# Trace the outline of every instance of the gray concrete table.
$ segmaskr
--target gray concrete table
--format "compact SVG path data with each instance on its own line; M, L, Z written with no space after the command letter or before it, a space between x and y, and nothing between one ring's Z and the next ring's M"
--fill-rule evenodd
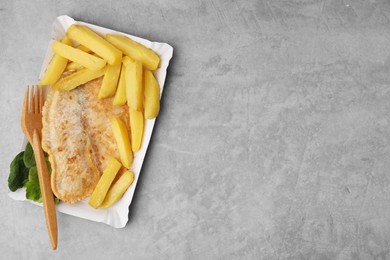
M110 259L180 259L390 259L390 2L377 0L237 1L12 1L0 0L1 147L0 236L0 259ZM130 221L124 229L117 229L59 213L59 248L55 253L51 251L41 208L27 203L16 202L7 197L7 182L10 161L20 148L23 136L19 126L19 117L25 85L36 81L49 39L52 21L60 14L67 14L77 19L122 31L156 41L169 42L175 49L163 96L162 107L130 212Z

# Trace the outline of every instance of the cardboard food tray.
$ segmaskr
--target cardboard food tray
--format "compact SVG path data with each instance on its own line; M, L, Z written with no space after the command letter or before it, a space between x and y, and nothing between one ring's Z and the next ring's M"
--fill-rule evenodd
M145 127L141 149L134 154L134 160L131 169L135 173L135 178L133 183L125 193L121 200L108 209L95 209L88 205L89 197L75 204L69 204L62 202L56 206L57 212L61 212L67 214L94 221L104 223L116 228L121 228L125 226L128 221L128 213L129 209L139 177L141 169L154 127L155 119L151 120L145 120ZM153 42L134 36L87 23L76 21L68 16L64 15L56 18L53 24L52 33L52 39L49 43L40 73L40 77L43 75L53 56L52 45L53 41L62 39L69 27L73 24L77 24L87 26L99 34L103 35L111 33L124 35L138 42L155 51L160 57L160 67L153 73L160 84L160 97L163 90L168 66L173 54L173 49L170 45L165 43ZM25 188L21 188L14 192L10 192L9 196L14 199L20 201L27 201L42 206L40 203L36 203L26 199L25 194ZM27 142L25 138L23 145L23 151Z

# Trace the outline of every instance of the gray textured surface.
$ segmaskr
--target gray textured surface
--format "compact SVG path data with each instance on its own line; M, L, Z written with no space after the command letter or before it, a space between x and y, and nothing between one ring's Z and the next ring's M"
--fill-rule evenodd
M119 259L390 259L390 117L390 1L337 1L321 0L311 1L269 0L240 2L220 1L109 1L11 1L0 0L0 21L1 133L0 250L2 259L103 259L114 255ZM51 24L55 17L65 13L77 19L141 36L148 39L170 43L175 49L173 61L169 69L161 111L133 203L130 208L130 221L124 229L118 230L102 224L87 221L66 215L59 214L59 247L57 253L50 250L42 209L33 205L13 201L6 196L9 163L21 146L22 138L19 121L24 86L36 80L50 36Z

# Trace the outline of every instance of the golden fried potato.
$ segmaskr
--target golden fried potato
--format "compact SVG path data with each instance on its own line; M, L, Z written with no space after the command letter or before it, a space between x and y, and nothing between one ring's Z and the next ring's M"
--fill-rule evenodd
M116 140L117 145L122 163L125 168L129 169L131 165L133 160L133 156L131 144L128 131L127 130L126 126L123 122L122 120L115 116L112 120L112 128L115 140Z
M115 96L113 100L113 105L122 105L126 104L126 92L125 73L125 66L126 65L122 64L118 86L116 91Z
M126 93L127 99L127 103L130 109L137 111L142 111L143 105L143 81L142 83L143 74L142 70L143 70L141 62L135 61L134 62L130 62L126 65L125 71Z
M121 35L111 34L106 34L105 39L111 43L119 49L126 55L127 55L135 60L140 61L142 65L151 70L156 70L158 67L160 62L160 58L154 51L135 41L125 36Z
M100 90L98 94L98 98L106 98L114 96L117 88L118 79L120 74L121 68L121 63L114 65L107 65L107 67Z
M95 188L89 201L88 200L88 204L94 208L98 208L104 200L109 189L117 173L121 167L122 166L120 162L115 159L116 158L111 157L109 162L100 179Z
M151 71L145 70L144 73L144 114L146 119L151 119L157 117L158 114L160 109L160 87L156 79Z
M128 56L124 56L122 59L122 63L126 66L130 64L135 62L136 61Z
M55 54L47 68L44 74L40 80L40 84L43 85L52 85L58 81L59 80L67 65L68 61L67 59L57 54ZM71 40L66 36L62 39L62 43L67 45L71 45Z
M69 62L67 66L66 67L66 71L71 71L80 70L84 68L83 66L75 62Z
M57 54L61 56L77 63L91 70L98 70L102 68L106 65L106 61L100 58L93 55L87 53L78 49L64 44L57 41L56 40L53 44L53 51Z
M130 119L131 137L132 151L135 152L139 150L142 144L142 141L144 129L144 117L142 112L140 111L136 111L130 110Z
M110 43L94 32L90 29L84 26L76 25L71 25L67 32L68 37L86 47L104 59L111 65L115 65L120 63L122 58L122 52L115 47Z
M88 53L91 53L89 54L93 53L90 49L82 45L77 46L76 48Z
M130 171L126 171L126 172L122 174L118 180L114 183L112 185L107 193L105 198L101 205L100 204L100 208L106 208L110 207L122 198L123 195L133 182L134 180L134 175L135 174Z
M53 87L55 90L64 91L69 91L79 86L99 77L103 76L106 68L105 67L101 69L96 71L95 71L84 68L72 74L61 79L56 83L55 83Z

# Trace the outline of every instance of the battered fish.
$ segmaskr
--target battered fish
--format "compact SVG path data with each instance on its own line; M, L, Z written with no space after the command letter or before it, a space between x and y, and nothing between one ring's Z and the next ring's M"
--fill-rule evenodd
M129 118L127 106L112 106L112 98L102 99L97 98L102 81L102 77L68 92L62 92L50 90L43 109L42 147L49 155L49 159L52 168L51 179L52 190L57 197L65 202L74 203L83 199L91 195L103 171L108 163L110 156L120 158L116 143L111 128L111 119L115 116L120 117L126 125L129 131Z

